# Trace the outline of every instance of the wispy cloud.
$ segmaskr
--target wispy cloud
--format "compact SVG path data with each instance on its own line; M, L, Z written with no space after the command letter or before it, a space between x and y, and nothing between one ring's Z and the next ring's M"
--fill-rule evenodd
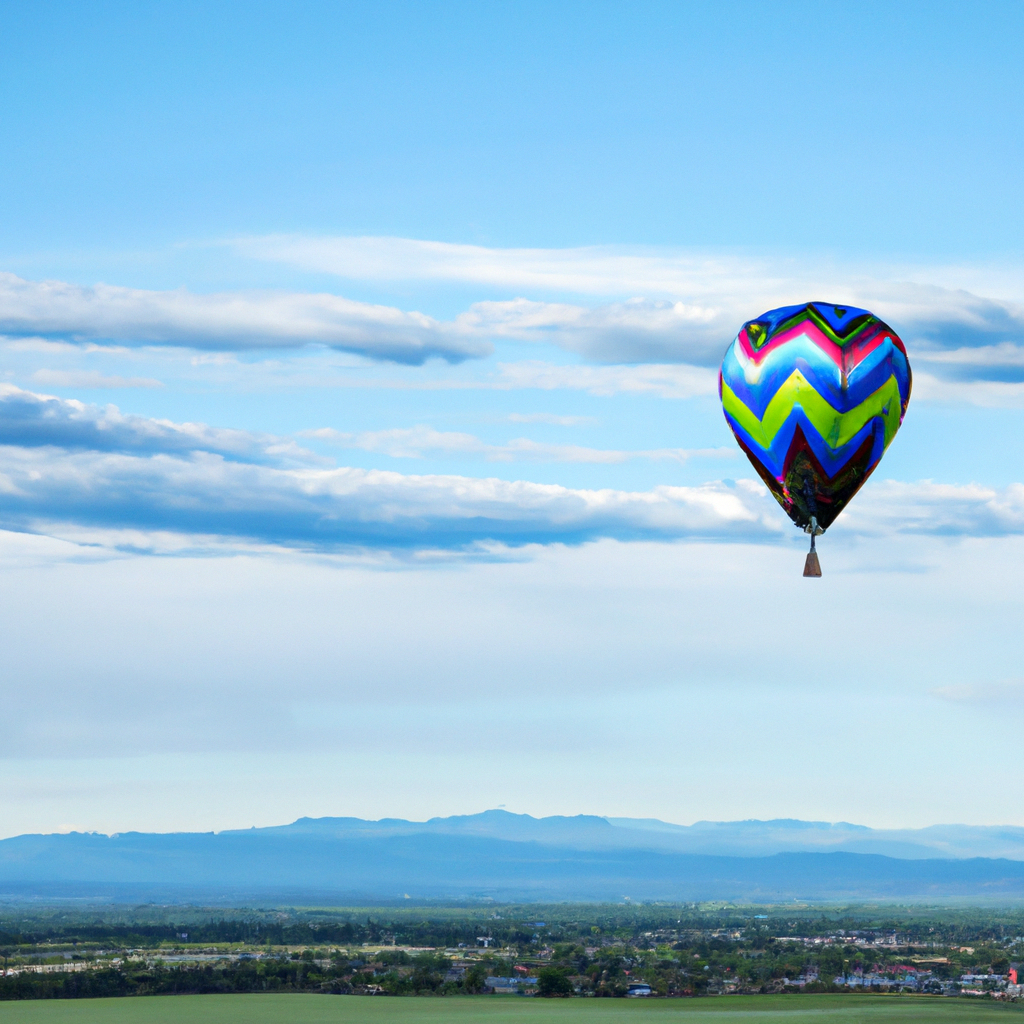
M417 312L357 302L330 294L258 291L199 295L182 289L173 291L146 291L101 284L89 288L58 281L33 282L0 272L0 333L61 338L76 341L107 341L133 345L171 345L214 350L284 348L318 344L373 358L418 364L433 356L455 361L486 354L491 349L485 341Z
M167 536L190 536L199 544L216 546L226 540L321 550L353 549L462 550L486 542L510 545L577 543L597 538L665 540L773 541L791 534L787 523L761 482L751 479L689 487L660 486L647 491L591 490L536 483L451 475L418 475L350 468L328 468L290 439L145 418L5 387L0 387L0 518L1 526L64 537L94 533L132 538L128 547L165 548ZM1000 488L872 481L849 507L833 531L846 535L921 534L952 538L1024 535L1024 484ZM416 457L427 452L608 462L637 456L679 458L712 452L618 452L525 442L490 447L471 435L420 429L327 437L371 450Z
M141 388L162 388L164 383L156 379L144 377L126 377L118 375L108 375L94 370L71 370L39 369L32 374L32 382L47 387L59 387L81 389L118 389Z
M199 295L186 291L146 291L103 284L88 288L57 281L35 282L0 273L0 333L136 345L171 345L222 351L323 345L375 359L419 364L434 356L456 361L487 354L496 340L538 341L560 347L598 363L716 365L741 323L765 309L817 297L870 307L891 323L911 346L913 359L939 379L1018 381L1024 376L1024 295L992 297L948 285L948 270L937 268L929 281L927 268L843 267L834 264L602 249L540 250L497 250L400 239L247 239L237 245L243 253L363 280L385 281L409 278L477 285L520 297L483 298L448 321L418 312L359 302L333 294L259 291ZM588 296L586 301L551 301L552 291Z
M1024 534L1024 484L1015 483L1003 488L986 487L978 484L956 485L926 481L910 483L872 480L845 510L841 519L842 529L866 535L892 533L923 534L953 537L994 537Z
M120 536L130 549L168 548L166 536L192 537L194 545L215 550L226 540L318 551L363 549L460 551L482 544L520 545L582 542L598 539L679 541L778 542L794 533L762 485L752 480L685 487L659 486L646 491L591 490L536 483L451 475L414 475L376 470L293 468L242 462L195 450L187 455L140 455L76 450L52 450L0 447L0 526L63 537ZM859 496L831 532L845 536L914 533L954 538L1024 535L1024 487L1018 485L998 491L930 485L880 485Z
M87 528L176 532L200 537L226 537L315 550L334 550L347 547L458 549L486 541L512 545L582 542L596 538L765 540L781 535L782 523L757 484L661 487L648 491L584 490L526 482L441 475L411 475L362 469L290 470L235 462L198 452L186 457L156 455L147 457L91 452L40 453L37 449L0 449L0 522L9 527L63 535L65 523Z
M634 459L663 460L685 462L695 457L735 458L737 449L687 449L675 448L644 450L620 450L598 449L578 445L545 443L525 438L517 438L500 445L487 443L473 435L460 432L439 432L427 426L421 426L355 433L345 433L329 428L301 431L299 436L318 439L340 447L379 453L395 458L421 458L427 455L462 456L475 456L491 461L511 462L520 460L602 464L620 464Z
M717 372L709 368L675 364L619 365L605 366L563 365L540 361L520 361L500 364L496 386L513 389L568 390L584 391L597 396L611 396L619 394L647 395L678 399L714 395L717 391Z
M318 344L372 358L417 365L434 356L453 362L489 354L494 339L543 341L600 361L715 363L738 326L719 310L661 300L637 300L596 307L524 300L478 302L450 321L440 321L422 313L358 302L332 294L260 291L199 295L185 290L145 291L102 284L87 288L58 281L33 282L0 272L0 333L36 344L52 340L127 345L170 345L217 351L294 348Z
M767 539L781 530L779 515L759 484L663 487L644 492L572 489L561 486L447 475L409 475L371 470L312 468L317 458L289 439L123 415L117 410L30 393L8 385L0 387L0 521L4 526L67 537L70 531L97 530L126 536L179 534L319 549L352 547L457 549L485 541L515 545L556 542L574 543L598 537L637 538L727 537ZM411 436L392 431L352 439L371 449L420 454L431 445L453 452L481 445L469 435L420 431ZM528 443L508 449L532 456L615 460L633 453L532 449Z
M507 417L510 422L526 424L541 424L566 427L570 427L596 423L596 418L588 416L563 415L541 412L524 414L512 413Z
M245 256L289 264L351 280L395 281L410 280L472 284L508 293L555 293L614 298L613 302L584 304L517 299L478 303L457 320L465 329L486 331L495 336L544 337L598 361L674 361L710 365L717 360L741 323L766 309L811 298L840 301L869 307L891 323L915 349L915 355L1004 344L1017 348L1024 343L1024 296L1017 273L964 267L844 264L828 259L755 258L749 255L617 247L590 247L567 249L500 249L398 238L270 236L237 240L230 243ZM976 372L983 377L984 360L979 360ZM973 364L965 358L960 371Z
M668 362L713 365L718 363L741 322L720 309L665 300L633 299L625 302L591 307L561 303L547 303L521 299L500 302L492 301L477 303L455 320L459 328L471 334L496 338L502 337L547 342L599 362Z
M149 455L179 455L201 452L232 460L266 464L317 463L323 461L291 439L244 431L210 427L204 424L181 423L123 414L114 406L102 407L25 391L11 385L0 385L0 445L29 449L47 447L78 451Z
M499 248L393 237L350 237L275 235L235 239L227 244L246 257L291 265L352 280L377 281L425 281L481 285L500 290L556 292L600 296L625 296L641 294L662 299L697 293L724 294L734 290L738 280L755 278L770 288L782 286L804 269L797 261L761 260L727 254L708 254L656 248L597 246L559 249L525 248Z
M1024 408L1024 381L1014 382L982 379L978 380L966 379L944 379L932 373L916 371L914 375L914 400L957 405L969 405L992 408Z
M959 704L983 707L1019 708L1024 707L1024 680L1017 679L1005 681L978 681L958 683L935 688L930 691L932 695L944 700Z

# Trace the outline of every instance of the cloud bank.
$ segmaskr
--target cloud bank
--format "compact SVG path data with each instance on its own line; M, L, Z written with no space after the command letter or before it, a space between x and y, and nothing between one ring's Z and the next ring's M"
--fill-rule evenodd
M135 547L146 547L146 532L192 536L198 545L219 538L322 551L349 549L459 550L486 543L516 545L583 542L594 539L776 541L792 534L787 521L759 481L713 482L691 487L661 486L645 491L570 488L556 485L452 475L417 475L353 468L326 468L292 440L123 415L116 411L29 393L9 386L0 390L0 526L62 537L92 531L136 531ZM834 529L846 536L915 533L950 537L1024 535L1024 484L1002 488L871 481ZM452 440L442 435L403 440L411 449Z
M138 456L93 452L48 452L7 448L0 451L1 521L5 527L61 535L60 523L103 530L159 531L208 537L226 537L297 548L328 551L348 548L461 549L486 541L510 545L574 543L605 537L620 539L706 539L765 540L780 534L781 523L755 484L660 487L644 492L570 489L562 486L445 475L411 475L364 469L290 470L232 462L199 451L186 458L166 455Z
M32 393L10 385L0 385L0 445L10 448L44 448L147 456L158 455L188 455L199 452L229 460L262 464L317 463L317 457L290 439L245 431L218 428L192 423L177 424L170 421L123 414L114 406L102 408L77 401Z
M695 457L735 458L738 453L736 449L696 449L669 448L646 450L625 450L597 449L580 445L543 443L526 438L515 438L502 445L489 444L470 434L461 432L441 432L420 424L416 427L354 433L347 433L328 428L300 432L299 436L315 438L340 447L384 454L394 458L421 458L428 455L463 456L477 456L492 461L536 460L573 463L620 464L633 459L663 460L685 462Z
M479 300L450 320L325 293L254 291L198 295L185 290L147 291L101 284L89 288L57 281L34 282L0 273L0 334L134 345L171 345L218 351L296 348L314 343L375 359L418 365L435 356L453 362L486 355L500 339L552 344L594 363L676 364L713 369L741 323L766 309L815 297L869 307L893 325L910 346L914 365L944 382L1024 383L1024 294L993 278L1005 294L997 298L956 286L957 277L983 288L979 274L950 268L845 267L834 264L605 248L504 250L405 239L271 237L231 243L244 256L281 262L347 279L381 283L412 280L492 289L509 296ZM552 301L553 293L586 298Z
M0 524L10 528L67 536L69 526L77 530L166 532L323 550L358 547L459 549L486 541L514 545L557 542L576 543L605 536L622 539L735 538L766 539L780 532L779 516L757 483L659 488L644 492L572 489L561 486L450 475L414 475L350 468L325 468L308 465L316 458L289 439L144 418L4 386L0 391ZM452 440L439 433L437 438L418 436L403 443L448 443ZM374 451L402 438L376 438Z
M1013 274L979 272L976 268L842 265L826 258L815 262L664 250L588 247L565 249L501 249L399 238L308 237L295 235L240 239L230 244L241 254L357 281L422 281L480 285L512 293L524 291L618 298L604 303L534 301L522 298L477 303L456 320L465 331L495 337L544 338L599 362L678 362L714 366L741 323L767 309L809 299L836 300L869 308L890 322L913 347L915 359L933 365L939 375L953 377L945 352L960 352L956 362L962 379L1024 380L1020 369L1024 342L1024 295ZM992 287L1004 294L993 298L964 287L966 281L974 289ZM970 351L997 347L975 358Z
M625 394L654 396L671 399L682 399L717 395L717 370L710 368L679 364L613 365L608 366L564 365L537 360L525 360L520 362L499 364L497 380L491 386L504 389L575 390L603 397Z
M58 281L32 282L8 273L0 273L0 333L15 336L36 336L137 345L171 345L213 350L289 348L318 344L372 358L417 365L434 356L455 362L488 354L489 344L420 313L363 303L328 294L259 291L200 295L183 290L149 291L105 285L83 287Z

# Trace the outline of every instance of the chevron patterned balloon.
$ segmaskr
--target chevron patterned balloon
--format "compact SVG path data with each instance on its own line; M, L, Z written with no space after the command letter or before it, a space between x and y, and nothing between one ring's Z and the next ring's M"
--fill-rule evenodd
M910 398L912 377L905 347L893 329L867 310L824 302L812 302L772 310L744 324L724 356L718 386L725 416L741 448L794 523L813 533L812 517L820 533L830 525L875 469L902 422Z

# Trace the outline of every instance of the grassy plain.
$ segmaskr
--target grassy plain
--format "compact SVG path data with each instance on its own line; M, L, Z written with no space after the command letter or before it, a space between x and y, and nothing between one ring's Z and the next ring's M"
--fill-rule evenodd
M1024 1021L1024 1007L937 997L837 995L743 996L701 999L645 1000L543 1000L514 997L400 998L290 994L232 994L75 1000L47 1000L0 1003L0 1024L713 1024L1011 1024Z

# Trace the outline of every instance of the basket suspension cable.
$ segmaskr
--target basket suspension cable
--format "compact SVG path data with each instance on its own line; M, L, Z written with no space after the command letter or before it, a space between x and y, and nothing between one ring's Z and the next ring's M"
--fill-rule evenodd
M822 575L815 542L817 536L825 531L818 525L816 496L812 486L810 476L805 476L803 489L809 515L809 523L803 529L810 534L810 549L806 558L803 576L816 578Z

